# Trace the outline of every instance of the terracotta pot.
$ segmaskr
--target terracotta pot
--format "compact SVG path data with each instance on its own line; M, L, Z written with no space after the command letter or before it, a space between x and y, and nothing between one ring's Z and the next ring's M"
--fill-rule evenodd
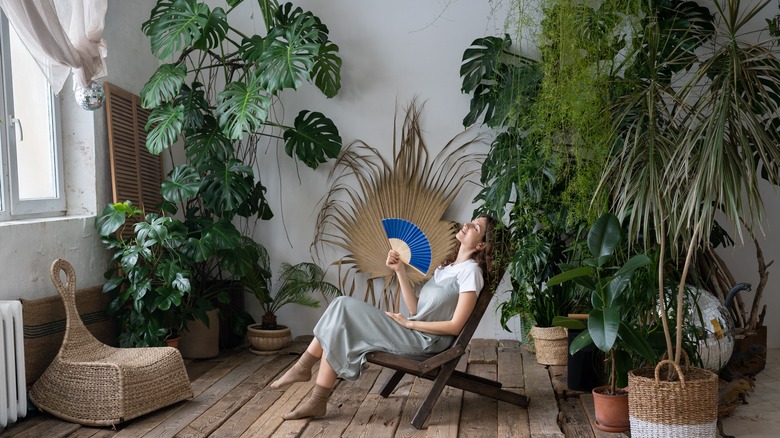
M290 329L284 326L280 329L272 330L261 329L261 324L252 324L247 327L247 339L250 345L250 351L256 354L273 354L290 344L292 338Z
M630 429L628 393L625 389L619 390L623 392L615 395L606 394L610 388L609 386L603 386L592 389L594 401L595 419L594 426L603 431L616 433L626 431Z
M166 339L167 345L167 346L179 349L179 342L181 337L178 335L174 336L173 336Z

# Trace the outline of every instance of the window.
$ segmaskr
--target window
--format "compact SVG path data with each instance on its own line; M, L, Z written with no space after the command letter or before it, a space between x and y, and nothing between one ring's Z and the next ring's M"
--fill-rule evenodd
M0 162L2 169L2 178L0 182L0 221L25 218L61 215L65 212L65 203L57 101L39 67L19 39L3 14L0 20L0 104L0 120L4 121L0 127Z

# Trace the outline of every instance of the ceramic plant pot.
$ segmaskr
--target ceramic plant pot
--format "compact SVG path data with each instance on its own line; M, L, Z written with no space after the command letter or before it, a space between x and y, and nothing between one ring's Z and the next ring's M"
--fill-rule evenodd
M595 420L594 426L602 431L616 433L630 430L628 391L624 389L618 390L618 394L608 394L611 386L600 386L592 390L594 400Z
M282 325L280 329L272 330L262 329L260 324L252 324L247 327L247 340L250 345L250 351L256 354L274 354L290 344L292 338L290 329Z

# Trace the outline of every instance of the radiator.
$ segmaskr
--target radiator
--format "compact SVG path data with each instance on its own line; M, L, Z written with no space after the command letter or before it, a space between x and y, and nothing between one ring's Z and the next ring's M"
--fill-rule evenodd
M22 308L21 301L0 301L0 426L4 428L7 424L15 422L19 418L25 416L27 411L27 401L25 377L23 341Z

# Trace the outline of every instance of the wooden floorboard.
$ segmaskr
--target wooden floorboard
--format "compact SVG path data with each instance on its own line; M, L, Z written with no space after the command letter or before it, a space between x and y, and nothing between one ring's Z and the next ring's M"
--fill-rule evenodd
M324 418L284 421L280 416L293 409L309 395L315 383L316 375L308 382L297 383L280 390L272 390L267 386L296 361L311 338L298 340L280 354L272 356L256 356L243 349L236 349L211 359L185 361L195 397L111 428L88 427L66 422L47 414L35 412L0 433L0 437L40 438L121 438L216 437L223 438L246 437L288 437L449 438L467 437L556 438L564 436L556 421L558 407L547 369L536 363L519 342L511 340L472 340L456 369L501 382L505 389L531 396L529 410L450 387L445 388L434 406L430 417L422 429L413 428L411 421L432 386L429 380L408 375L403 377L389 398L381 397L380 390L392 372L373 364L368 366L356 382L339 381L329 401L327 414ZM561 410L578 413L577 419L562 423L569 430L588 427L588 400L573 398ZM591 436L577 431L572 436Z
M528 409L529 425L532 437L549 438L560 438L565 437L558 425L558 407L553 388L546 367L536 364L535 359L530 353L522 352L524 364L535 364L524 368L526 374L525 385L526 393L531 399Z

